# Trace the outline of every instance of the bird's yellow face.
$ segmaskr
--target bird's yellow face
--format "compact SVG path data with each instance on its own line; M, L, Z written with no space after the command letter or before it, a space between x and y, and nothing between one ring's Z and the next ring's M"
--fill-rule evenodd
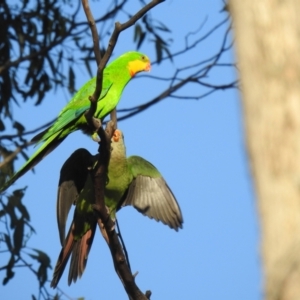
M130 74L131 77L135 76L136 73L144 71L149 71L151 70L151 66L150 59L145 55L141 55L141 57L128 63L128 67Z

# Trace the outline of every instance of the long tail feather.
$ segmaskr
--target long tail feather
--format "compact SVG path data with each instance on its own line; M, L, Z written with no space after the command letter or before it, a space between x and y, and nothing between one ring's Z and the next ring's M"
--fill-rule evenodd
M73 250L74 246L76 242L74 239L73 231L75 226L73 222L66 238L65 243L60 252L59 257L54 270L52 282L51 280L51 287L56 288L63 273L69 258Z
M91 229L87 231L81 239L81 240L76 243L72 252L72 254L69 271L68 281L68 285L70 285L73 280L74 284L77 280L77 278L81 278L86 266L89 252L91 248L93 241L96 229L96 221L93 225L92 223Z
M51 287L56 288L63 273L70 256L71 254L71 259L69 271L68 282L68 286L73 282L77 282L77 279L81 277L85 269L87 263L88 255L92 245L96 229L96 222L91 225L91 229L86 232L81 238L76 241L73 234L74 230L74 224L73 222L66 239L65 243L61 251L53 274L53 278L51 283Z
M21 169L14 174L0 189L0 193L4 191L9 187L17 180L41 161L45 156L51 152L64 140L66 136L60 137L61 132L59 132L56 134L44 143L37 150L30 158L21 168Z

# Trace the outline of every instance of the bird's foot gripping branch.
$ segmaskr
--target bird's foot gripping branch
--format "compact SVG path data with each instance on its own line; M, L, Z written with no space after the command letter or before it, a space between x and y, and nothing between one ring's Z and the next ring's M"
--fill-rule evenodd
M91 136L94 141L99 143L100 141L100 139L98 133L99 129L102 127L102 123L101 120L90 115L90 110L88 110L85 114L85 118L88 124L93 131L92 136Z

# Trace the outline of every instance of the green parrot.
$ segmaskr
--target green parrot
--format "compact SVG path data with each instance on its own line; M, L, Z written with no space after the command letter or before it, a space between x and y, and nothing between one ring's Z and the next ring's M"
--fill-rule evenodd
M90 102L88 98L94 92L96 84L96 76L82 86L66 106L63 108L54 124L33 138L32 140L38 144L42 144L37 150L19 170L0 188L1 193L10 186L19 178L41 161L44 157L52 151L71 133L80 129L89 134L93 134L92 130L87 123L84 114L90 107ZM122 55L112 62L104 69L103 76L103 82L102 91L98 101L97 110L94 116L102 121L117 105L121 97L123 90L132 77L139 72L146 71L150 71L151 66L149 58L145 55L139 52L132 51Z
M56 287L62 275L70 255L72 256L69 270L68 285L82 276L86 265L88 256L93 240L97 224L97 220L93 212L92 204L94 203L94 190L91 172L98 159L98 156L92 156L86 149L78 149L73 153L62 167L60 176L57 203L57 217L60 239L62 247L54 272L51 287ZM175 197L160 173L153 165L141 157L137 156L131 156L126 159L126 151L124 143L124 139L121 131L116 129L111 140L111 155L108 168L108 178L105 190L105 204L109 210L111 217L115 220L115 213L121 208L128 205L134 206L142 214L161 222L176 230L182 228L183 220L181 211ZM72 204L76 204L73 220L69 231L65 239L65 226L68 213Z

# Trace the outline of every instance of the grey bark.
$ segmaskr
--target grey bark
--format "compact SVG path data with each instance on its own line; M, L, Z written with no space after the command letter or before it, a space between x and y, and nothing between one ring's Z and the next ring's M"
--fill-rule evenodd
M300 14L300 0L279 1L275 0L229 0L229 10L232 17L238 64L241 82L241 92L243 107L246 143L256 193L261 233L261 252L264 274L264 291L265 299L272 300L300 300L300 294Z

